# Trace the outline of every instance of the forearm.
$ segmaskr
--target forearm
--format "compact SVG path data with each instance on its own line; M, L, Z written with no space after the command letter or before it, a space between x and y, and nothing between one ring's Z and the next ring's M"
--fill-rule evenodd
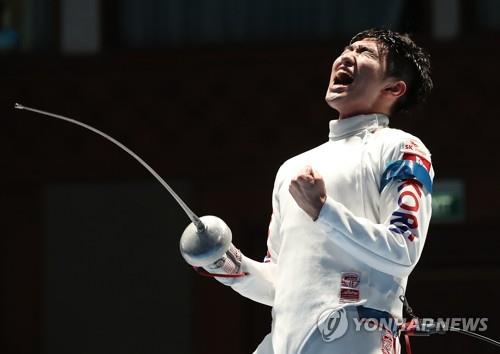
M386 219L386 223L376 223L366 218L358 217L342 205L329 197L321 210L317 223L322 228L329 239L345 251L367 261L375 268L386 273L401 277L409 274L419 259L424 243L430 217L430 195L421 198L419 211L414 214L408 214L409 220L415 221L414 226L408 221L405 221L408 226L393 222L398 220L394 215L399 212L398 210Z
M242 277L237 278L229 285L238 293L252 300L273 307L275 290L275 274L277 265L273 263L264 263L255 261L242 255L241 271L248 274Z
M213 264L204 267L205 271L204 275L211 276L221 283L227 286L231 286L235 291L248 298L254 301L271 306L273 305L274 297L274 276L276 269L276 264L269 262L258 262L246 257L232 244L224 256Z
M341 204L330 198L328 198L320 213L317 223L331 241L348 253L353 255L357 255L360 259L369 259L370 264L379 270L394 275L401 275L410 271L407 269L413 265L413 259L406 246L405 242L401 239L394 238L390 231L386 225L375 224L364 218L360 218L356 217Z

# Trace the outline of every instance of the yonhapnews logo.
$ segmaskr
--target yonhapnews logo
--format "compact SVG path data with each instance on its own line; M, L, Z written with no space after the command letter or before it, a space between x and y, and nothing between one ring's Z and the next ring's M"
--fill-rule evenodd
M336 309L328 309L321 313L318 319L317 326L321 334L322 338L326 342L330 342L343 336L347 332L348 326L348 321L346 312L345 308L338 308Z

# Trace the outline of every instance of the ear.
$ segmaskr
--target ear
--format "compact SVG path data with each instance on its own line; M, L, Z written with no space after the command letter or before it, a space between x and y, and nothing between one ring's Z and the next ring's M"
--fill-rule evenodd
M400 81L395 81L388 83L386 87L383 89L384 93L389 95L395 98L398 98L402 96L406 93L407 87L406 83L404 81L398 80Z

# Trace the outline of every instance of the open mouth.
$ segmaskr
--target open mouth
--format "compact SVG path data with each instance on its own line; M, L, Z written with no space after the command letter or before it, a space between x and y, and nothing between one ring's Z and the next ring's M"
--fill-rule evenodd
M349 73L345 71L340 71L338 72L337 72L334 78L334 85L342 85L347 86L351 84L354 80L354 77Z

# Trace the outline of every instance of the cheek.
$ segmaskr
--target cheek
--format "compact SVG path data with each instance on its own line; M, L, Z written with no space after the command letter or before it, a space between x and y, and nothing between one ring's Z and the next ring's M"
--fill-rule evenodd
M368 70L368 75L372 78L374 82L379 83L381 83L383 81L385 74L384 76L384 71L381 66L377 63L373 63L367 68Z
M331 76L333 76L335 69L338 65L340 61L340 58L337 58L333 63L331 67Z
M330 81L333 81L334 77L335 70L334 69L335 66L333 65L331 70L330 77Z
M373 89L378 87L381 82L383 81L379 74L379 72L375 69L377 68L370 67L366 67L368 68L364 68L359 74L359 77L362 78L363 85L366 89L373 90Z
M364 72L359 74L359 79L355 88L353 92L357 100L361 100L359 103L365 104L371 102L378 94L379 88L378 83L379 81L376 75L372 72L368 71L369 72Z
M377 68L372 64L366 64L359 67L359 74L363 76L364 78L368 80L372 80L376 78L377 74Z
M330 83L333 83L334 77L334 72L332 69L330 76Z

